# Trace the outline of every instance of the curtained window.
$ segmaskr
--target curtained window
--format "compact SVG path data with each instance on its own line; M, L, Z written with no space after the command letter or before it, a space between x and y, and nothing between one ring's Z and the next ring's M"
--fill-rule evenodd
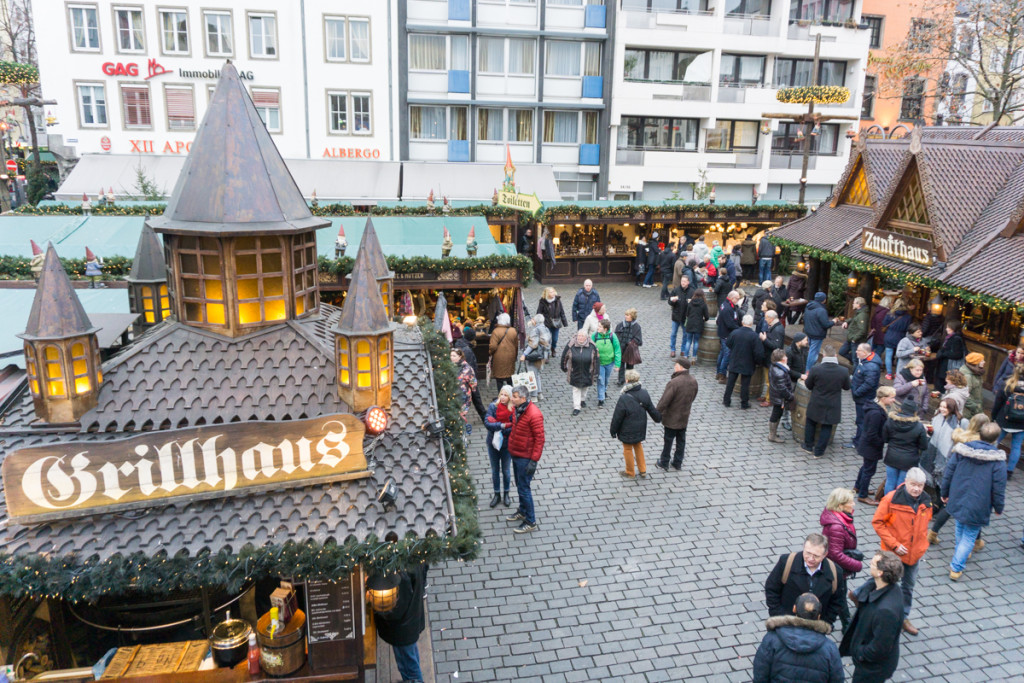
M576 144L578 140L578 112L544 111L544 143Z
M144 39L143 18L141 9L115 9L115 16L119 51L126 52L140 52L145 50Z
M95 6L72 6L68 9L70 16L73 44L75 50L85 50L94 51L100 49L100 43L97 10Z
M581 62L581 42L549 41L546 44L545 75L554 76L571 76L576 77L580 76Z
M763 80L765 61L765 56L757 55L743 55L722 53L720 83L726 85L736 85L757 86L761 84Z
M509 39L509 66L508 70L510 74L535 75L535 63L536 41L532 39Z
M503 110L482 108L478 110L478 125L477 138L481 141L502 141L502 133Z
M327 59L331 61L342 61L346 59L346 22L344 18L340 17L329 17L325 19L325 32L327 55Z
M441 140L446 139L446 107L417 106L419 105L410 106L410 138L420 140Z
M204 12L205 25L207 44L207 52L208 56L225 55L231 55L233 50L231 14L224 12Z
M596 42L588 42L584 44L584 76L601 76L601 45Z
M187 13L183 10L160 10L159 14L161 22L162 46L164 54L183 54L189 52Z
M409 34L409 70L446 71L445 57L446 45L445 36L437 35Z
M729 152L734 151L757 151L758 121L738 121L718 119L715 127L707 132L706 150L711 151Z
M505 38L481 37L478 42L478 69L480 73L501 74L505 73L504 62L504 54Z
M528 109L513 109L509 111L509 127L508 140L511 142L533 142L533 111Z
M351 60L354 62L370 62L370 56L369 20L365 19L349 18L349 24L351 51Z
M468 140L468 107L460 106L460 107L450 107L450 120L449 139L456 140Z

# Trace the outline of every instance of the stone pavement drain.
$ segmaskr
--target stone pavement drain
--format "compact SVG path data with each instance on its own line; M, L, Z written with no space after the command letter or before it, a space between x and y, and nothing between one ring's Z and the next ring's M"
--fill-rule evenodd
M482 428L473 430L470 458L478 490L483 543L479 560L441 564L431 574L429 593L437 681L750 681L753 656L765 630L764 580L779 555L798 549L805 534L820 530L817 520L831 489L852 484L861 462L855 452L838 447L853 435L853 404L846 395L843 424L826 456L819 461L799 453L795 444L771 444L766 440L768 409L724 409L713 368L699 366L693 371L701 387L689 423L683 472L664 473L653 466L662 445L662 428L650 422L645 447L649 472L647 480L622 480L622 446L607 433L619 388L612 386L607 405L598 409L593 391L581 416L571 417L571 395L563 373L553 364L544 369L546 446L533 487L540 530L531 534L513 535L503 506L489 510L490 476ZM983 532L989 545L970 559L962 580L954 585L947 577L953 534L952 523L943 529L940 544L926 554L916 589L912 620L921 629L918 637L902 636L898 681L1024 681L1024 622L1019 609L1024 589L1023 554L1018 547L1024 516L1020 480L1008 485L1006 512ZM627 284L604 284L597 287L617 323L626 307L638 307L644 338L640 376L656 403L672 370L668 354L669 310L655 289L640 289ZM870 522L874 509L859 505L854 516L861 549L870 554L879 544ZM525 293L532 312L542 288L535 283ZM559 288L567 311L576 289ZM486 402L495 396L493 384L483 390Z

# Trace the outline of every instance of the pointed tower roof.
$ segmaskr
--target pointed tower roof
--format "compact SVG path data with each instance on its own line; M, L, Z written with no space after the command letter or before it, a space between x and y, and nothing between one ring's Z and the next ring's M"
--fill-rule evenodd
M376 279L376 275L371 271L367 257L361 247L354 262L348 292L335 330L346 335L361 334L378 334L388 331L391 327L386 315L384 305Z
M157 231L184 234L252 234L269 233L284 234L307 231L329 225L329 221L313 217L296 184L254 106L233 65L229 62L222 67L220 78L164 214L148 221Z
M394 273L390 270L371 219L367 219L357 253L357 260L360 258L365 259L368 268L373 278L394 277Z
M25 332L16 336L28 341L66 338L95 332L100 328L93 326L76 294L53 246L49 244L47 249Z
M128 280L134 282L167 282L167 273L162 246L160 240L152 228L147 223L142 230Z

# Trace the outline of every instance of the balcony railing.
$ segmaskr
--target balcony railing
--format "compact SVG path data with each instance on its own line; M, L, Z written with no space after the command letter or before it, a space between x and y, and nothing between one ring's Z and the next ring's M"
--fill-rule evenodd
M666 85L675 86L680 88L679 94L676 95L664 93L652 95L653 99L699 101L710 101L711 84L706 82L691 82L658 80L626 77L624 80L630 83L636 83L658 85Z
M712 16L714 12L713 8L704 10L689 7L679 8L663 8L655 6L648 7L648 0L623 0L622 5L622 10L629 12L644 13L651 13L649 14L662 13L700 15Z
M723 26L723 32L727 34L735 34L757 36L765 36L769 35L770 29L770 17L759 15L727 14Z
M645 160L645 154L649 152L682 153L697 153L696 147L690 148L639 147L618 147L616 150L616 165L643 165Z
M802 150L784 150L772 149L769 165L771 169L783 169L798 170L802 169L803 154ZM838 152L826 151L828 152L812 150L808 158L808 170L816 170L816 162L819 157L823 158L838 157Z
M748 83L720 83L719 86L717 101L721 103L746 103L746 94L749 89L763 88L764 84L756 82Z
M742 150L723 150L706 148L705 152L709 154L734 155L736 161L714 161L714 157L710 157L707 164L708 168L756 168L760 166L758 151Z

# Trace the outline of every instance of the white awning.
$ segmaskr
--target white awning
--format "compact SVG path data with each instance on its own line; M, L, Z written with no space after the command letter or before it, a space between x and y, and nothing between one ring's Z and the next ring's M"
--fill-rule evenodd
M424 201L433 189L436 202L440 202L442 195L451 200L469 200L490 201L495 189L502 187L504 176L504 165L496 163L438 163L405 161L403 165L402 199L409 201ZM528 194L535 193L540 201L555 201L561 198L551 165L521 165L516 166L515 181L518 191Z

